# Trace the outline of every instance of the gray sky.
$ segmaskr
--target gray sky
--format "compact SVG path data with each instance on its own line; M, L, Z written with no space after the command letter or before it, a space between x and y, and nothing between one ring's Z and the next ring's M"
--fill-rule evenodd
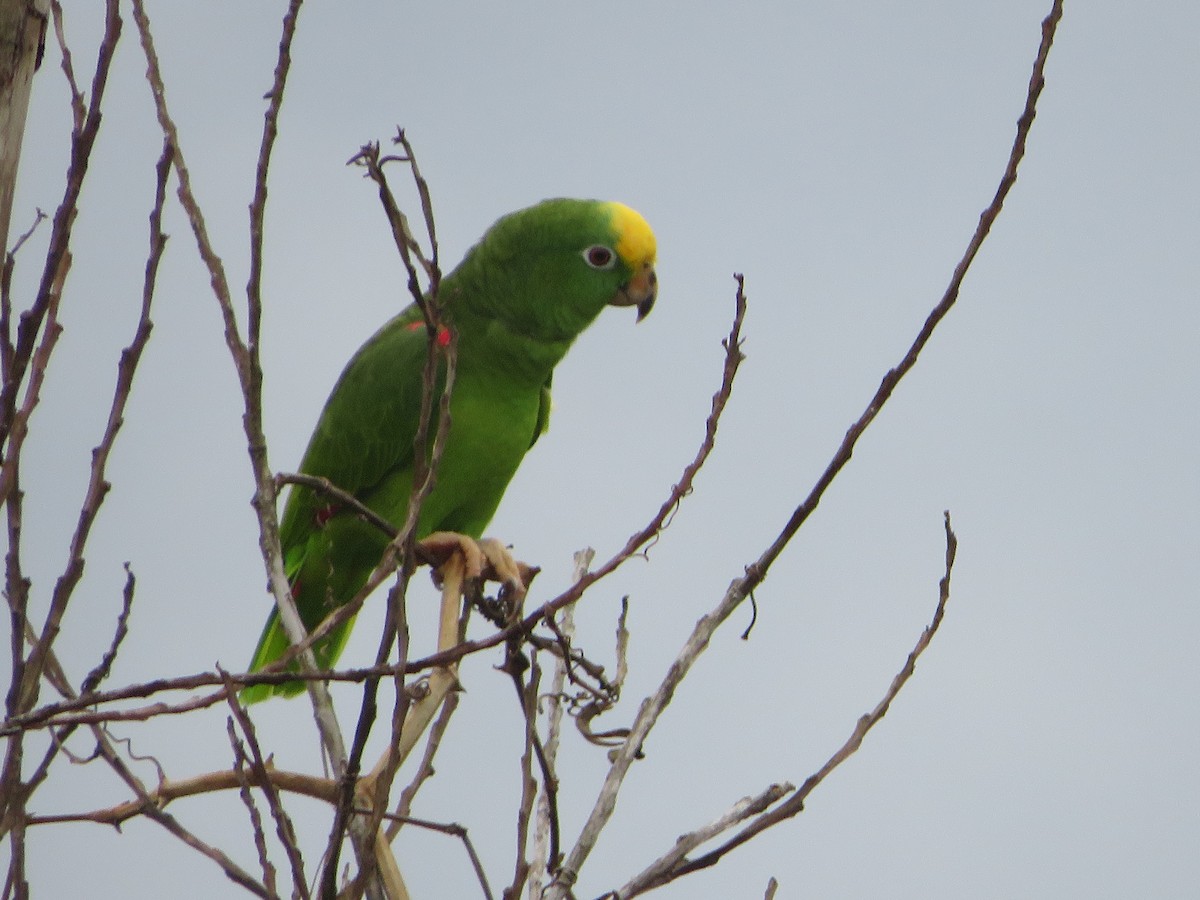
M1147 7L1107 1L1067 5L1021 178L946 323L758 594L758 627L742 642L748 609L727 624L664 717L581 881L580 898L614 888L690 830L775 781L803 782L881 696L932 613L943 564L942 510L951 509L960 544L950 612L914 679L860 752L816 791L802 815L658 897L761 897L769 875L781 881L780 897L1197 897L1200 793L1197 398L1200 94L1196 49L1200 6L1177 0ZM364 143L406 127L433 192L444 260L452 264L498 215L552 195L618 198L642 211L659 235L660 304L646 323L608 311L558 369L553 429L527 458L489 531L544 568L531 601L547 600L568 582L572 551L590 544L605 558L650 517L698 446L732 313L735 270L747 276L746 358L711 462L648 562L635 562L589 595L580 616L583 645L607 659L619 597L629 594L632 674L610 728L627 723L697 620L776 534L941 294L1003 169L1048 2L929 3L523 5L310 3L302 13L271 182L265 284L265 411L274 469L294 469L331 383L355 347L405 301L404 278L372 188L343 163ZM112 484L60 650L78 677L106 647L128 559L139 579L132 631L111 683L246 664L269 606L256 541L238 395L215 304L184 219L173 206L151 340L109 475ZM79 219L60 342L23 466L27 566L43 606L61 566L121 348L129 340L139 301L158 136L133 22L127 22ZM246 283L246 214L282 4L149 4L185 156L232 285ZM485 654L464 667L466 695L418 814L468 825L497 889L509 878L520 736L510 687ZM42 896L218 897L238 893L216 868L149 823L132 822L120 836L95 825L33 831L29 875ZM56 47L36 78L12 233L60 200L70 118ZM221 711L115 729L178 778L228 764ZM474 896L461 849L442 836L410 834L398 844L414 897ZM317 770L311 711L301 700L256 708L260 736L282 767ZM122 787L96 768L63 767L35 801L36 812L82 810L126 799ZM564 752L564 833L573 840L605 769L604 755L569 734ZM203 836L236 850L225 823L244 821L232 796L178 802L171 810ZM96 11L71 3L66 26L79 72L91 72L99 30ZM293 802L310 862L324 839L325 808ZM17 297L27 298L49 229L42 228L18 258ZM436 596L422 579L412 601L417 638L430 643ZM343 660L370 659L381 615L364 613ZM239 861L255 866L247 830Z

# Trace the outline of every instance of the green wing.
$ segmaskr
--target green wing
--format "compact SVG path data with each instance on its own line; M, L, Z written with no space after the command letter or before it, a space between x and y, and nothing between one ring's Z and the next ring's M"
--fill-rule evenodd
M359 350L344 370L328 400L301 463L301 472L323 477L372 506L380 515L398 525L405 509L377 508L371 497L408 495L427 349L427 333L416 311L410 308L389 322ZM282 519L280 533L287 573L300 616L309 630L321 622L333 607L348 602L377 563L388 538L353 515L341 514L328 498L306 488L292 486ZM273 608L249 668L252 672L279 658L291 645ZM319 667L330 665L341 653L353 622L351 618L313 648ZM244 702L254 702L275 694L292 695L304 690L301 681L249 687L241 694Z
M339 487L361 499L399 470L409 470L420 411L423 372L427 350L427 332L411 308L390 321L363 345L347 365L329 397L301 463L302 473L325 477ZM304 542L318 524L316 514L330 504L328 499L307 489L292 487L281 523L281 538L285 554Z

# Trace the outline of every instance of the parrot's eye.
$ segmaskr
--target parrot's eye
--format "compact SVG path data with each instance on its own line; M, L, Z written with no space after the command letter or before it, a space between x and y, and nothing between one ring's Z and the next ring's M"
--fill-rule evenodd
M616 260L616 256L613 250L608 247L601 245L593 245L584 250L582 255L588 265L594 269L605 270L612 268Z

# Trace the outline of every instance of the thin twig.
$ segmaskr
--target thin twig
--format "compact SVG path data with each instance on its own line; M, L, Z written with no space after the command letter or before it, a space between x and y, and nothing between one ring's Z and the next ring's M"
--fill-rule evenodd
M195 196L175 125L166 104L165 89L143 0L133 0L133 11L147 64L147 79L150 85L160 126L173 151L173 162L178 178L177 194L187 216L202 260L209 271L211 285L225 324L225 336L241 385L245 407L243 418L253 470L255 486L253 505L258 516L260 545L267 568L268 581L286 633L295 644L302 641L306 633L293 600L283 564L279 543L273 478L266 461L266 449L261 420L261 373L240 337L223 263L209 239L203 213ZM322 744L336 771L344 771L345 750L327 689L320 681L309 681L309 691ZM310 650L299 656L302 665L308 672L318 669ZM279 104L282 98L281 88L273 94L269 104ZM285 28L285 38L291 33Z
M944 574L939 582L939 599L931 622L922 632L900 671L894 677L883 697L872 710L859 718L850 736L816 773L812 775L793 793L777 807L754 820L740 832L712 851L682 864L673 872L658 883L663 884L694 871L713 865L731 850L749 840L766 829L803 811L805 801L815 788L835 769L858 750L867 734L887 713L891 704L914 673L917 660L927 648L940 627L950 595L950 581L957 548L957 538L951 527L950 514L946 511L944 518L946 545Z
M125 818L141 814L158 824L168 832L218 865L231 880L258 896L268 897L264 887L223 852L199 838L163 809L152 797L158 791L150 791L119 754L109 734L100 726L92 725L90 731L97 744L92 758L101 758L129 788L137 799L121 806L129 811ZM75 692L65 680L51 673L62 672L52 649L48 653L46 663L46 678L59 690L71 697ZM28 817L21 824L42 824L60 821L87 820L87 815ZM151 757L139 757L127 748L132 759L151 761L157 768L160 785L166 783L166 777L158 763ZM231 771L225 774L232 776L231 786L236 788L240 782L236 774ZM112 824L118 824L123 819L114 819ZM103 821L97 817L92 821Z
M689 853L718 835L759 814L795 790L794 784L772 784L755 797L744 797L718 818L698 829L678 837L671 848L616 892L614 896L627 900L662 884L680 867Z
M112 806L85 812L34 816L29 816L29 825L44 825L68 822L87 822L117 826L146 813L149 807L161 808L175 800L223 791L240 789L240 775L232 769L225 769L176 780L164 780L155 789L146 791L144 796ZM337 798L337 784L330 779L297 772L275 769L267 761L266 771L273 786L277 789L334 804ZM252 769L241 776L249 778L250 784L261 787L262 774Z
M250 207L250 271L246 289L248 313L247 338L247 350L254 368L258 368L262 310L261 286L265 211L268 195L268 172L271 156L278 133L278 121L291 62L290 52L302 0L290 0L282 22L282 31L272 86L267 95L268 103L264 116L263 130L255 173L253 198Z
M179 715L225 702L223 691L192 697L178 703L159 702L147 706L124 709L104 709L109 705L128 700L146 698L162 693L217 687L225 682L218 672L201 672L187 675L156 679L61 700L6 719L0 726L0 737L28 731L73 724L93 724L122 721L145 721L162 715ZM418 660L373 666L311 672L276 671L274 666L258 671L228 675L237 685L278 684L299 680L316 680L343 683L362 683L370 679L391 679L453 664L463 654L447 651ZM604 667L590 660L568 645L564 651L561 640L533 634L525 636L531 646L561 658L566 654L569 661L568 678L590 696L616 694L616 683L605 678ZM581 670L594 680L595 684L586 683L577 670ZM548 623L552 630L558 626Z
M451 718L458 707L459 698L457 693L451 693L446 699L436 719L430 728L422 758L408 785L401 791L395 811L388 816L390 822L386 830L386 838L389 842L394 840L404 822L410 817L412 805L418 791L434 774L433 762Z
M52 286L49 301L45 311L44 328L39 342L33 350L24 400L17 411L7 447L8 456L3 465L4 476L9 479L3 497L10 500L9 491L17 491L17 475L29 418L40 399L40 390L55 346L62 330L58 317L62 288L71 263L71 253L63 253L59 272ZM39 639L25 660L14 659L18 671L9 692L10 706L15 711L26 711L36 700L46 654L57 637L69 592L62 592L57 589L71 574L74 560L70 560L56 587ZM28 583L17 590L21 605L13 614L25 619L28 599ZM14 547L10 559L19 560L19 549Z
M11 362L0 393L0 448L5 450L6 465L0 472L0 502L11 488L8 462L16 458L11 448L5 446L18 428L16 399L32 356L34 344L41 330L54 295L60 290L80 195L101 121L101 107L121 28L117 0L106 0L105 31L101 41L86 114L81 120L76 109L76 126L72 134L71 151L63 198L54 214L45 263L36 296L29 309L20 317ZM71 78L72 95L78 97L78 89ZM70 56L64 55L64 65Z
M452 331L446 344L438 340L440 324L436 289L441 277L436 265L436 239L431 210L426 213L427 234L432 250L427 258L408 231L377 157L368 156L366 163L369 175L378 185L381 202L392 225L409 277L409 290L426 317L428 342L418 423L413 443L414 459L412 485L405 520L383 555L383 561L351 603L358 605L366 598L379 571L392 568L397 560L405 562L393 590L389 594L385 621L376 656L376 666L384 664L399 638L399 626L405 619L404 605L415 557L416 530L422 507L434 489L439 465L450 431L450 403L457 368L457 338ZM364 683L360 712L351 746L341 802L336 813L327 848L324 892L332 894L341 834L349 819L349 810L362 757L375 716L378 679L369 677ZM402 760L391 753L373 783L375 798L372 817L361 827L373 834L377 832L388 805L387 793ZM395 706L393 711L391 747L398 744L407 712L407 697L398 674ZM426 203L430 190L418 170L411 146L406 143L409 168ZM428 293L422 292L413 259L420 260L431 282ZM407 647L404 643L401 662L406 662ZM437 417L432 416L436 402Z
M1024 157L1028 135L1036 114L1036 105L1044 86L1044 70L1062 12L1062 0L1054 0L1051 12L1042 23L1042 40L1034 64L1022 113L1018 120L1016 135L1003 173L993 199L985 209L940 301L930 313L903 359L885 375L861 416L851 425L828 465L807 497L795 510L777 537L754 564L748 567L745 583L747 593L764 580L769 568L818 505L828 487L850 459L858 440L886 403L902 378L914 367L936 328L954 306L966 275L1001 211L1011 189L1016 183L1019 164Z
M705 422L705 432L700 448L692 461L686 465L678 482L673 487L668 497L647 525L629 538L621 551L552 600L544 604L526 617L520 624L521 630L529 630L540 620L576 600L595 583L614 571L658 536L673 517L683 499L690 494L695 477L708 458L714 448L719 421L731 394L735 376L744 357L741 352L741 330L747 307L743 275L736 274L735 312L729 335L722 342L725 353L721 384L712 399L711 411Z
M81 682L80 694L92 692L109 675L118 651L128 632L128 620L132 609L136 580L128 562L124 565L126 580L122 595L122 608L118 616L114 634L109 646L98 663Z
M545 737L543 741L543 779L537 805L529 881L531 898L537 898L544 888L546 873L557 868L561 851L561 838L557 802L558 781L557 772L557 760L565 703L563 695L570 664L569 642L575 635L574 608L573 603L560 611L557 626L561 639L566 646L561 654L556 657L551 675L548 696L549 708L546 714ZM575 553L572 580L577 581L585 575L594 557L594 550L586 548Z
M239 782L238 791L250 821L256 850L263 878L263 885L272 898L278 898L275 867L270 861L266 845L266 839L261 816L251 793L249 780L246 776L246 766L248 759L245 748L237 734L233 717L228 717L227 722L227 733L234 755L233 771Z
M538 691L541 674L535 655L525 658L517 641L511 641L508 647L504 669L512 680L524 724L523 735L523 749L519 758L520 800L517 807L516 840L513 877L510 887L504 892L506 897L519 898L523 892L531 870L528 854L530 827L538 794L538 784L532 773L534 758L538 760L544 783L550 784L551 778L547 762L536 731L536 718ZM527 683L524 678L527 671L528 677Z
M463 843L486 900L493 900L493 896L480 858L470 838L468 830L459 823L440 823L407 815L388 813L383 817L396 827L407 824L459 838Z
M261 750L255 728L238 697L237 688L231 679L226 678L226 698L232 713L244 737L249 750L247 761L259 787L263 792L276 825L276 834L285 851L291 870L294 891L293 896L305 900L309 897L302 856L293 824L284 807L283 802Z
M414 164L414 155L403 134L403 130L399 128L397 140L405 140L407 157L381 157L378 142L365 144L347 163L366 168L367 175L378 187L380 200L392 232L393 238L409 277L408 288L414 302L421 311L428 329L436 332L437 320L436 304L428 302L434 298L433 291L440 279L436 266L436 249L435 232L428 223L432 222L431 207L427 209L428 187ZM389 161L402 161L409 164L421 196L432 247L430 257L423 254L419 243L413 236L406 217L397 204L388 184L383 167ZM417 268L419 264L429 282L429 292L422 288Z
M38 207L32 226L17 239L10 251L5 254L2 275L0 279L0 372L7 381L11 368L14 349L12 342L12 277L15 269L16 255L42 222L46 220L46 214Z
M405 153L405 159L411 170L420 201L430 247L430 251L427 257L422 257L418 253L418 258L425 270L429 283L428 297L437 298L440 285L441 273L439 263L439 251L433 206L428 183L420 171L415 152L403 129L398 127L393 143L401 146Z
M9 699L9 711L22 710L32 704L40 679L47 676L47 669L53 658L52 649L73 590L83 570L86 541L108 486L104 476L106 463L121 425L136 369L152 328L149 317L159 263L165 244L161 223L166 181L169 173L169 156L165 147L156 169L155 199L150 215L150 247L146 262L141 309L132 340L122 352L106 427L99 444L93 451L89 482L81 507L78 525L72 538L68 562L55 587L45 625L39 637L31 640L32 650L24 663L18 649L22 634L34 634L25 614L27 584L22 584L20 594L9 586L13 617L14 682ZM98 665L83 681L83 692L91 692L108 673L124 635L133 597L134 578L126 565L127 576L122 608L111 644ZM29 797L48 775L50 767L70 732L69 728L56 736L20 792L23 797ZM9 566L11 579L19 580L19 535L10 534ZM54 299L47 313L47 334L52 334L58 301ZM51 296L57 298L61 290L61 281ZM15 741L10 747L10 752L20 752ZM10 518L14 511L12 501L17 497L10 497ZM61 691L67 680L57 679ZM14 797L14 793L5 790L5 796ZM19 519L19 502L15 510Z
M74 124L64 193L54 215L40 282L33 303L20 315L14 338L12 334L10 284L12 257L5 248L3 323L3 386L0 392L0 501L7 505L6 585L11 627L12 679L6 700L8 717L27 711L36 701L38 689L65 606L66 594L55 590L39 640L26 657L23 641L29 627L28 610L30 583L20 570L21 498L18 486L18 473L28 422L39 397L40 385L60 329L56 319L64 283L70 267L70 242L84 180L101 123L101 107L121 28L117 0L107 0L104 30L91 87L91 100L85 110L70 64L70 55L61 31L61 9L54 3L55 33L63 50L63 64L72 97ZM23 735L8 741L0 777L0 830L15 826L12 876L22 883L25 803L42 778L22 784ZM18 409L17 398L24 386L25 399Z
M70 91L70 101L74 130L78 132L83 129L86 117L86 111L83 92L79 88L75 78L72 59L72 54L65 38L62 9L59 0L51 0L51 8L55 34L61 57L61 66Z
M342 489L323 476L315 476L302 473L276 473L275 478L277 489L285 484L302 486L327 497L338 506L347 508L364 521L376 528L393 541L399 534L400 530L373 510L352 494Z

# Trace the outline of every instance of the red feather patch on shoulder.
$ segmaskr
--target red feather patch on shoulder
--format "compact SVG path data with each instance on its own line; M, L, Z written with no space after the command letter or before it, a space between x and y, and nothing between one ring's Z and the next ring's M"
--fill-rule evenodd
M451 338L449 330L444 325L439 325L436 338L438 346L445 347L449 345ZM423 329L425 326L423 322L418 321L407 324L407 330L414 332Z

